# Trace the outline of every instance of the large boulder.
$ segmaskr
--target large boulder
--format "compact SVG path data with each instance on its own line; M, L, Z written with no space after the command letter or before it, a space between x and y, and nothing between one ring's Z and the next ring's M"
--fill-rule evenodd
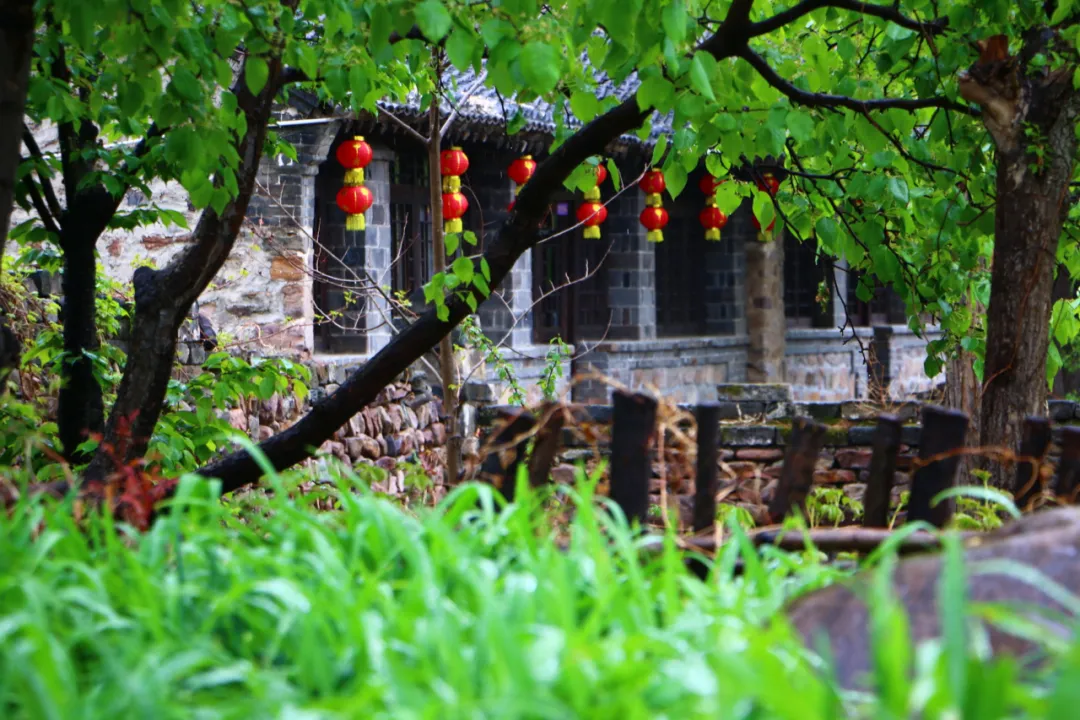
M1008 561L1032 568L1075 594L1080 596L1080 508L1067 507L1044 511L1027 516L997 531L976 537L966 543L964 565L968 573L967 584L970 601L1036 606L1068 614L1068 610L1055 601L1044 591L1012 576L996 572L978 573L979 563L998 560ZM863 602L870 579L868 570L846 582L815 591L795 600L787 609L788 617L809 647L817 647L822 640L829 641L838 681L847 688L864 686L862 679L871 669L867 605ZM913 641L918 642L940 637L938 584L942 566L942 555L934 554L906 558L897 564L894 580L896 595L906 609ZM988 634L993 652L1023 658L1038 649L1030 642L988 626ZM1067 637L1070 631L1067 627L1054 625L1051 629Z

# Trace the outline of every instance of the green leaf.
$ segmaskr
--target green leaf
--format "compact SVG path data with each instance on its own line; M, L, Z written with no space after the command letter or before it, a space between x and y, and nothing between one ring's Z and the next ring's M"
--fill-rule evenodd
M907 183L903 178L895 177L890 177L887 182L887 186L890 193L899 203L906 205L909 201L909 191Z
M460 244L459 234L455 233L448 233L444 235L444 242L447 255L453 255L457 250Z
M530 42L523 47L519 59L519 64L522 76L529 88L541 95L545 95L555 89L561 77L561 70L559 60L559 54L553 46L540 42Z
M673 199L677 198L684 188L687 182L687 173L681 164L672 163L665 171L665 182L667 191Z
M799 142L805 142L810 140L813 136L815 128L815 123L813 119L809 114L799 110L791 110L787 116L787 126L792 138Z
M753 197L752 205L754 214L758 221L763 232L776 218L776 214L772 199L766 192L756 192Z
M827 217L821 217L815 224L815 231L818 241L825 245L827 251L835 253L838 248L836 242L837 241L838 229L836 222L831 218Z
M637 91L636 96L639 107L643 110L654 108L662 113L671 110L673 106L675 94L674 86L667 79L660 75L655 75L642 82Z
M455 67L462 69L469 67L472 63L474 53L476 46L476 37L468 30L460 26L456 26L445 44L448 57Z
M600 103L593 93L577 91L572 94L570 100L570 107L575 116L584 123L589 122L599 114L600 110Z
M474 232L469 230L465 230L463 234L463 238L466 243L472 246L476 246L478 243L477 237Z
M466 257L459 257L454 260L451 268L453 273L465 284L469 284L473 278L474 272L474 268L472 260Z
M431 43L440 43L450 30L453 18L440 0L424 0L415 7L414 14L417 25L423 34Z
M480 262L481 273L486 280L490 282L491 279L490 268L486 259L486 258L481 257Z
M262 379L259 385L258 395L260 400L269 400L273 395L275 391L275 377L271 374L267 374Z
M658 139L653 151L650 163L651 166L658 166L667 148L668 140L666 135L661 135Z
M354 64L349 70L348 76L349 82L349 88L354 106L359 106L363 101L367 93L369 85L367 76L363 69L360 65Z
M467 293L465 296L465 302L469 307L471 312L476 312L478 305L478 303L475 297L472 293Z
M613 158L608 158L606 161L606 166L614 187L616 191L621 190L622 186L622 181L620 172Z
M263 58L256 56L248 56L245 65L245 82L250 92L254 95L258 95L265 87L269 77L269 68L267 63Z
M700 53L696 53L693 58L690 64L690 79L691 85L698 93L712 101L716 100L712 85Z
M675 0L664 8L661 17L661 25L667 37L677 46L685 42L687 35L687 23L688 15L683 0Z

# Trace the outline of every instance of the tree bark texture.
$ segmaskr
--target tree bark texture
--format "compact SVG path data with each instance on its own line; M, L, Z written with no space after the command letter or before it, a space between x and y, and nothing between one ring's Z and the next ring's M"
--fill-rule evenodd
M90 433L99 433L103 429L104 411L102 388L94 374L94 363L89 355L100 350L95 314L96 298L96 277L95 238L80 238L63 243L63 324L64 370L61 374L63 378L58 400L58 432L65 458L76 464L81 464L91 458L75 451L79 444L88 439Z
M20 146L32 53L34 24L33 0L0 0L0 254L2 256L10 224L17 170L20 162Z
M1007 56L1007 43L1001 35L983 43L981 60L959 78L961 94L983 107L983 120L995 141L997 156L995 239L991 273L991 293L987 316L987 342L981 412L980 445L1016 450L1023 420L1026 415L1045 415L1047 394L1046 363L1056 249L1068 208L1067 199L1077 146L1075 128L1080 102L1080 95L1072 89L1072 67L1048 73L1027 67L1024 61L1045 44L1046 34L1034 34L1027 38L1020 57ZM1013 472L997 463L991 465L991 481L1001 488L1009 485Z

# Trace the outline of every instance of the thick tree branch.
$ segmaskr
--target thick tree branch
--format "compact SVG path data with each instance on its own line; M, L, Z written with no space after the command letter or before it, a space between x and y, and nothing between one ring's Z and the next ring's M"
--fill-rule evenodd
M472 311L461 295L447 298L448 321L439 321L434 306L356 371L334 392L314 405L308 414L293 426L260 444L260 449L275 469L282 470L301 462L357 412L375 399L376 395L404 370L433 347ZM547 210L551 194L561 188L566 177L586 159L603 151L609 143L640 126L652 111L640 110L635 97L631 97L583 127L540 164L517 198L513 211L483 255L490 269L489 287L498 287L520 257L539 241L538 227ZM744 47L751 0L735 0L724 23L699 48L721 58L734 56ZM248 452L240 451L200 469L200 475L222 479L222 492L229 492L257 481L263 472ZM487 299L474 288L469 288L476 302L483 302Z
M0 79L0 139L0 255L2 255L9 227L20 155L18 128L22 125L28 86L33 46L34 18L32 0L17 0L0 4Z
M37 183L31 176L27 175L24 181L33 206L46 230L51 233L59 235L60 229L42 196Z
M38 167L35 167L47 205L48 214L57 220L61 217L63 211L51 183ZM23 142L27 147L33 160L38 163L44 163L45 161L43 153L29 129L24 124L22 136Z
M942 97L909 99L901 98L887 98L868 100L861 100L844 96L804 91L782 77L770 67L763 57L745 46L737 56L749 63L768 84L788 97L792 102L810 107L835 108L844 108L863 113L892 109L898 109L910 111L928 108L943 108L950 109L977 117L978 111L973 108Z
M904 16L899 9L900 2L889 5L881 5L853 0L804 0L789 8L765 20L750 25L749 37L755 37L771 33L814 11L824 8L833 8L842 9L887 20L901 27L932 35L943 32L948 24L947 17L923 22Z

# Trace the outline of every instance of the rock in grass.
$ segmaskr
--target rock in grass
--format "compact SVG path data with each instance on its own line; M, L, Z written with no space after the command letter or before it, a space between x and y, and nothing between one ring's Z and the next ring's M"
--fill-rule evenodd
M1068 507L1039 512L969 542L965 549L964 566L967 572L969 603L998 603L1042 608L1074 618L1043 590L1006 574L976 574L977 564L989 561L1007 561L1036 570L1047 578L1063 586L1074 595L1080 595L1080 508ZM870 586L871 576L865 572L850 581L813 592L796 600L787 609L788 617L809 647L819 647L818 642L828 642L838 681L846 688L867 686L866 679L871 667L867 606L860 598ZM898 563L894 577L894 587L908 614L910 631L914 642L940 637L938 585L942 566L942 555L934 554L903 559ZM988 636L994 653L1030 660L1038 649L1032 642L1008 634L994 627L988 627ZM1052 625L1051 630L1067 636L1072 631L1064 625ZM1038 620L1032 613L1026 612L1029 620Z

